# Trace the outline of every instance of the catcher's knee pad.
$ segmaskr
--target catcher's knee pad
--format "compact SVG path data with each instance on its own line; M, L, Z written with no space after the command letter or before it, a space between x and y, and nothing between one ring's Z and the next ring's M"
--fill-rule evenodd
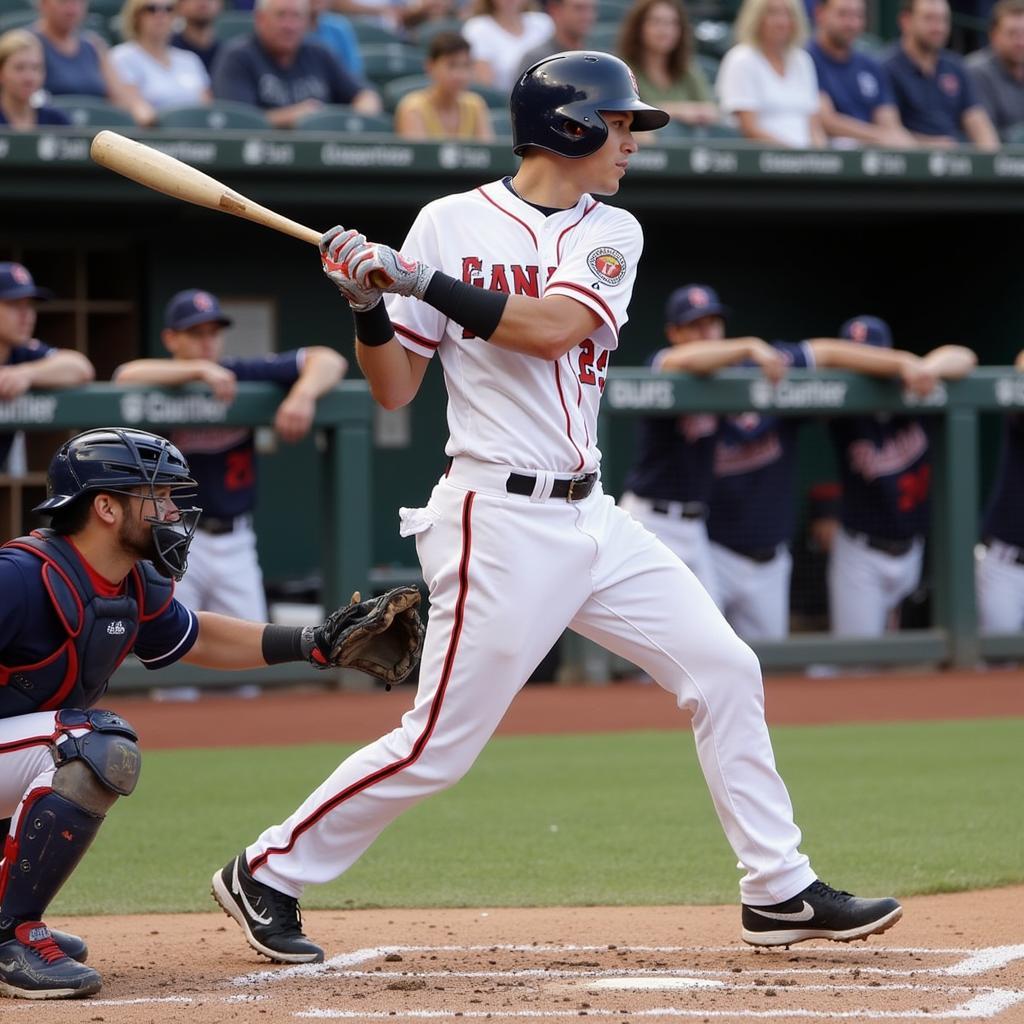
M54 788L85 806L90 806L80 795L96 798L96 780L106 789L107 807L111 802L110 793L123 796L132 794L141 772L141 752L137 744L137 734L130 724L113 712L94 709L89 711L63 710L57 714L58 724L65 733L63 740L56 745L54 757L57 768L54 781ZM74 736L66 730L87 726L89 731ZM82 794L67 791L69 787L90 792ZM82 772L82 765L87 766L90 772Z

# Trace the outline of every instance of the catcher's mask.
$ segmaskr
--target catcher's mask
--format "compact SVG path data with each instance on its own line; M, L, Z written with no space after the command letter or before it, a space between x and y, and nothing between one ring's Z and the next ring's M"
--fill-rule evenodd
M63 443L51 461L47 478L47 498L33 510L51 516L86 494L102 492L141 498L144 507L151 502L153 513L142 517L152 529L154 555L153 564L161 574L179 581L186 571L188 552L202 509L194 505L178 509L175 520L159 516L160 500L155 488L170 487L172 499L194 498L197 485L180 450L165 438L137 429L112 427L88 430Z

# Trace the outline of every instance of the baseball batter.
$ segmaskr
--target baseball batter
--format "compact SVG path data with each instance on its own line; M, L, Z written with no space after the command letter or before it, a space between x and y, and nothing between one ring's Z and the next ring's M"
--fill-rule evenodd
M921 578L925 537L929 524L931 465L926 419L907 415L835 417L830 423L842 483L841 527L836 534L829 559L828 578L832 630L840 635L875 636L883 634L901 602L915 590ZM976 364L975 354L962 346L948 345L932 350L921 361L935 377L955 378L968 374ZM863 315L849 320L840 329L840 338L885 349L893 346L889 324L876 317Z
M895 899L859 899L819 882L800 846L788 793L777 772L765 723L759 664L685 565L601 490L596 432L598 404L632 292L643 242L640 226L629 213L592 198L616 193L637 146L632 132L662 128L669 115L640 101L633 76L620 60L602 52L573 51L547 57L519 76L511 96L515 152L524 158L517 175L430 203L419 213L400 253L338 226L322 240L325 270L354 308L359 361L377 402L394 409L414 399L432 357L440 357L448 391L449 467L422 507L401 509L401 532L414 536L431 604L416 701L397 729L352 755L282 823L269 828L212 878L215 897L240 923L251 946L278 961L319 960L323 952L274 915L277 902L345 872L399 813L457 781L468 771L530 673L567 626L639 665L691 713L698 754L722 826L742 867L743 937L758 945L788 944L815 936L847 941L888 929L902 914Z
M203 511L194 540L191 568L178 587L179 598L191 608L218 612L253 621L266 621L267 608L252 521L257 491L257 458L252 428L227 426L218 428L182 428L172 432L171 439L188 458L198 484L197 499ZM120 365L113 376L117 383L171 387L196 380L209 386L217 398L233 402L237 381L266 381L287 389L273 421L276 432L285 442L297 442L310 431L318 398L336 385L348 367L343 356L324 346L313 346L259 358L226 357L223 353L225 329L233 325L212 293L190 288L173 296L166 308L162 341L172 359L139 359Z
M63 444L50 463L46 500L34 510L51 518L52 527L0 546L0 820L0 837L4 838L0 868L0 995L33 999L85 996L101 989L100 973L85 965L86 946L79 937L50 931L42 921L47 907L85 854L117 798L134 792L142 761L134 728L118 715L97 707L117 666L133 651L148 669L159 669L180 660L217 669L241 669L306 659L318 667L371 660L387 675L392 653L405 672L418 649L411 621L406 640L385 644L378 658L357 620L373 616L374 607L348 606L317 627L294 628L260 624L189 609L174 599L174 582L183 576L200 509L175 504L196 484L180 451L166 439L136 429L103 428L88 431Z

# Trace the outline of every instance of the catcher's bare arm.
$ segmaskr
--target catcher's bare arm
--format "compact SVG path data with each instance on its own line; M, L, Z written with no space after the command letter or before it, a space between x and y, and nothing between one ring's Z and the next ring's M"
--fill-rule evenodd
M214 669L235 670L259 667L270 664L307 661L320 669L348 667L369 673L389 684L401 682L410 675L420 659L424 629L417 610L420 600L419 591L413 587L399 587L368 601L358 601L358 594L349 605L338 609L318 626L291 627L249 622L211 612L198 612L199 634L194 646L182 660Z

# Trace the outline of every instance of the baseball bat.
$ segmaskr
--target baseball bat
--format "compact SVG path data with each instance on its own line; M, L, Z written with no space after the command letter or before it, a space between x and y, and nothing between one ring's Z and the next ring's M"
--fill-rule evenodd
M245 197L211 176L165 153L109 130L104 130L95 135L89 153L95 162L144 186L181 200L213 210L227 213L273 229L318 247L322 233L292 220ZM371 275L371 283L379 284L377 272Z

